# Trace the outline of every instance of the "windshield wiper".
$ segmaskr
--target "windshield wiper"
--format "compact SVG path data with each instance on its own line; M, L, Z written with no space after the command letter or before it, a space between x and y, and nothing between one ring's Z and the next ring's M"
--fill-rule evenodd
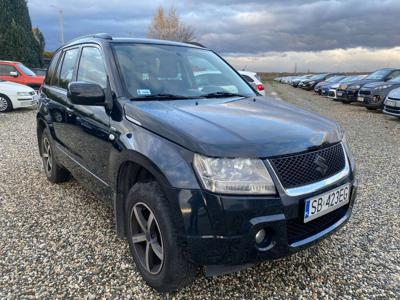
M131 98L131 100L169 100L186 99L190 99L199 98L197 97L191 97L179 95L164 93L159 93L161 94L148 95L137 97Z
M247 96L236 93L226 92L213 92L215 93L210 93L201 95L200 97L209 98L226 97L247 97Z

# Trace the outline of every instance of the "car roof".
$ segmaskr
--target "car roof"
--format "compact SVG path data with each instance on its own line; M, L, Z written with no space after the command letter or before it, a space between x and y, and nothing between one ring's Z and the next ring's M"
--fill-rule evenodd
M188 47L202 49L207 49L200 44L195 42L191 43L190 42L186 43L173 41L153 39L141 38L114 37L108 34L104 33L95 33L97 34L92 34L84 36L78 37L68 42L57 50L77 44L88 42L98 42L102 43L106 42L119 43L128 43L147 44L168 45L175 46Z
M18 64L21 62L16 61L12 61L0 60L0 63L9 64L16 65L14 64Z

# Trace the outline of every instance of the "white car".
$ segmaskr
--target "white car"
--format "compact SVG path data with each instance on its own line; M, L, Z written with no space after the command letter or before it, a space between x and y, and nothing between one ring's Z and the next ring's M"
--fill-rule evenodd
M258 91L261 95L265 96L265 89L260 77L255 72L243 71L238 71L240 75Z
M383 112L386 114L398 117L400 117L400 88L397 88L391 91L390 91L385 100Z
M21 108L29 107L33 107L37 105L37 99L36 92L31 88L27 86L16 83L5 81L0 80L0 113L8 112L14 109Z

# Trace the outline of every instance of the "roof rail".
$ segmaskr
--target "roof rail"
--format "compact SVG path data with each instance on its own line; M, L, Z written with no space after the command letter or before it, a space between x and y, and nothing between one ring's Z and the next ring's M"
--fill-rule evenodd
M206 48L205 46L198 42L190 41L184 41L184 43L190 44L196 46L204 48Z
M106 33L94 33L96 34L91 34L83 36L78 37L73 39L67 42L69 43L83 39L88 38L98 38L103 39L112 40L112 36Z

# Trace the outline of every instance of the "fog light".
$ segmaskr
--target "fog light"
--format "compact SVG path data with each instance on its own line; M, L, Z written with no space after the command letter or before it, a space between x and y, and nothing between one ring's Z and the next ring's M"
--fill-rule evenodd
M266 232L265 229L262 229L258 231L255 236L255 240L257 244L260 244L264 242L266 236Z

